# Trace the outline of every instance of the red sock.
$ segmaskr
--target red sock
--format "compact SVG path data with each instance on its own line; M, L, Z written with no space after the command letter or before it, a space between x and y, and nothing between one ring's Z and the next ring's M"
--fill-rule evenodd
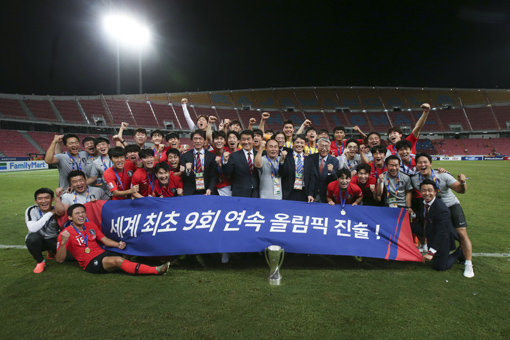
M121 269L126 272L132 274L158 274L156 267L153 267L138 263L136 263L126 260L124 260L121 265Z

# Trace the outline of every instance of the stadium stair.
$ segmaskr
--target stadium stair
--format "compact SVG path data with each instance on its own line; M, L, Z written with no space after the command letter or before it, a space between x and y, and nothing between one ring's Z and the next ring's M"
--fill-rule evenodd
M37 121L38 119L35 117L26 104L23 100L18 100L18 101L26 115L29 117L29 120Z
M59 122L65 122L65 119L64 121L63 117L54 103L50 98L49 102L51 107Z
M45 152L46 151L25 131L18 131L27 141L37 149L40 153L44 154Z

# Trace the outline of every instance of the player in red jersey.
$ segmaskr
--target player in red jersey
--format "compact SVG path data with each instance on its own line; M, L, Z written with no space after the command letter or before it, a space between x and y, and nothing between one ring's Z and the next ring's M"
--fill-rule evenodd
M387 150L383 145L378 145L371 148L371 154L373 158L370 162L364 153L361 154L361 158L364 163L370 165L370 176L377 180L379 175L386 171L385 161L385 157Z
M368 164L361 163L356 167L357 174L351 178L351 182L357 185L362 191L363 196L362 203L363 205L367 205L374 206L379 205L377 199L376 188L377 180L372 176L370 176L371 168Z
M410 135L405 138L407 140L411 143L412 147L412 153L416 155L416 145L423 127L424 126L430 112L430 104L425 103L421 105L423 112L416 124ZM388 129L388 141L389 143L387 147L388 151L388 155L396 155L397 152L395 148L395 144L401 140L402 140L403 134L401 127L395 126Z
M124 148L120 147L114 147L109 150L108 154L113 164L113 166L104 172L103 176L108 188L112 194L112 200L120 200L129 198L132 194L137 193L139 189L138 185L131 187L131 179L136 168L136 166L130 161L126 159L126 152Z
M122 241L118 242L108 238L102 233L101 229L91 222L86 222L87 219L85 206L81 204L74 204L68 208L67 213L71 224L60 233L57 240L57 246L56 261L59 263L65 262L68 250L83 269L90 273L104 273L113 271L119 269L131 274L152 274L156 275L165 273L168 269L169 263L154 267L132 262L108 252L101 248L98 242L100 242L108 247L122 249L126 249L126 243Z
M157 197L166 197L183 196L183 185L180 176L176 176L170 169L169 165L166 163L158 163L155 167L154 171L156 178L155 186L153 192L150 196Z
M402 140L396 143L395 147L400 158L401 159L400 170L401 171L410 176L415 175L416 173L416 162L415 158L417 156L411 151L412 147L411 143L406 140Z
M352 206L358 205L362 201L363 197L362 191L359 186L351 182L351 173L347 168L343 168L337 171L338 180L328 184L327 191L327 200L330 205L340 204L342 208L347 204L352 204Z
M137 184L139 188L138 192L134 193L132 197L139 198L150 196L153 194L156 180L154 168L155 164L155 159L154 154L152 149L144 149L139 152L139 156L142 161L143 167L136 169L131 180L131 186L136 186Z
M346 140L345 139L345 128L342 126L336 126L333 130L333 139L334 139L330 147L330 154L331 154L336 157L340 156L343 154Z

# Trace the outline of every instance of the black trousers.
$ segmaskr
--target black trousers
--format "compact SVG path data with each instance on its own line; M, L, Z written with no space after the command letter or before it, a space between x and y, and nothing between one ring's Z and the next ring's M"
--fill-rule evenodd
M43 261L44 259L42 252L46 250L51 251L54 253L56 252L57 238L46 239L38 233L29 233L25 241L28 250L33 257L38 263Z
M433 268L439 271L444 271L449 269L455 264L459 257L462 253L460 246L450 255L448 249L441 249L437 251L432 260L432 264Z

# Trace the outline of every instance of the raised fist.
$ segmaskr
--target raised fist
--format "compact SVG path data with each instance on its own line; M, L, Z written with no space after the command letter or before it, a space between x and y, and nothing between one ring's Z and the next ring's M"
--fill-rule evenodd
M70 233L66 230L64 229L60 234L63 240L67 240L70 236Z
M221 156L216 156L215 159L216 163L219 165L221 165Z
M328 173L329 171L330 173L333 172L334 168L334 165L332 164L327 164Z
M381 173L378 177L380 181L384 181L384 174Z
M193 166L193 164L191 162L187 162L185 165L187 171L191 171Z
M54 138L54 140L52 140L56 143L59 143L63 141L63 135L55 135Z
M256 124L256 119L254 118L250 118L249 120L249 124L254 125L252 124Z
M369 187L371 191L371 192L375 192L375 188L376 189L374 184L370 184Z
M121 125L121 129L126 129L129 125L129 123L127 122L122 122Z
M179 167L180 172L184 172L185 171L185 167L182 165L180 165L180 169Z
M223 155L224 161L225 162L227 162L229 158L230 154L230 152L226 151L225 151Z
M181 104L187 104L188 103L188 99L186 98L182 98L181 100Z
M260 145L263 150L266 146L266 141L265 140L261 140Z
M224 126L227 127L228 127L231 122L231 120L229 119L224 119Z
M280 154L281 160L282 161L286 158L287 154L287 151L286 150L282 150Z
M263 117L261 118L265 120L269 118L270 118L270 113L268 112L263 112L261 117Z
M420 106L425 112L429 112L431 107L430 108L430 104L426 103L424 103Z
M158 147L158 151L164 151L162 150L166 147L165 146L164 144L159 144Z
M215 123L217 121L217 117L213 115L209 116L208 119L209 123Z
M62 187L59 187L55 189L55 193L56 197L60 197L65 191Z
M306 119L303 124L307 127L313 126L312 125L312 121L308 119Z

